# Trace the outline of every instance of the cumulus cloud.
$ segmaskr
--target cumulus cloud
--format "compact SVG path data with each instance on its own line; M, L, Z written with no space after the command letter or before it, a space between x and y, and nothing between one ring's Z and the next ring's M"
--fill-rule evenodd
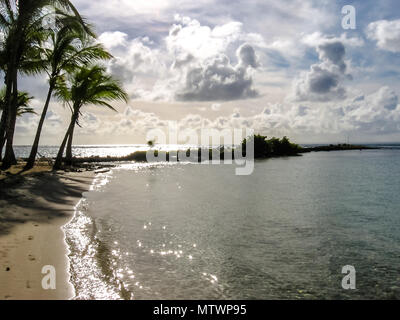
M202 128L222 130L227 129L237 129L250 128L262 134L270 136L280 136L287 135L292 137L305 136L310 137L314 136L319 137L326 135L341 136L345 133L349 134L366 135L372 134L377 136L395 133L400 130L400 108L398 96L390 87L383 87L370 94L363 94L349 98L338 103L334 102L322 104L316 102L298 103L294 102L276 103L267 103L261 111L251 115L246 115L238 108L234 109L232 113L214 117L206 114L202 115L191 112L178 118L176 124L179 131L192 130L199 132ZM137 107L127 106L124 111L105 120L100 117L89 114L82 118L82 128L78 129L79 134L93 135L93 131L100 136L111 136L123 138L138 136L143 137L152 129L160 129L167 132L171 127L170 121L153 112L146 112Z
M312 33L303 35L299 42L306 45L310 47L316 47L322 43L339 41L344 45L348 47L362 47L364 44L364 39L357 37L348 37L348 33L343 33L339 36L326 35L322 33L317 31Z
M241 38L245 36L242 31L243 26L242 23L233 21L211 28L206 25L201 25L200 22L189 17L183 17L179 15L175 15L175 22L170 29L169 34L165 39L168 52L173 55L178 57L182 54L189 54L200 59L209 58L222 53L226 52L228 46Z
M239 61L239 65L245 68L249 67L249 66L255 69L260 66L259 65L258 59L257 57L254 48L248 44L243 44L242 46L238 48L237 52L237 56Z
M105 32L100 35L98 40L108 49L112 49L112 48L120 46L125 46L127 43L128 34L121 32L117 31L115 32Z
M390 21L386 20L381 20L370 23L367 28L367 34L368 38L374 40L380 49L389 51L394 52L400 52L400 19L398 20L394 20Z
M177 101L225 101L257 97L257 92L253 87L252 73L259 65L258 59L252 45L248 43L242 43L237 49L233 57L237 60L237 64L232 63L229 55L236 44L254 38L254 35L248 35L242 31L242 22L231 22L211 28L207 26L203 26L196 20L176 15L175 19L177 23L172 26L166 39L167 49L170 55L174 56L174 62L171 70L180 75L174 96Z
M115 57L109 64L109 69L115 76L124 81L132 97L145 100L206 101L225 101L257 97L258 93L253 87L253 73L260 65L253 43L257 37L253 34L246 34L242 29L242 24L238 22L229 22L212 28L201 25L197 20L176 15L175 21L165 39L165 48L154 48L149 38L136 38L129 41L126 34L119 32L105 33L100 36L100 40L111 50Z
M177 100L184 101L227 101L241 99L253 98L258 95L257 91L253 88L253 81L249 69L253 68L257 68L257 60L254 49L246 43L237 50L237 55L238 63L234 67L226 55L218 55L204 61L198 65L188 69L185 76L185 85L183 89L177 91L175 96Z
M163 68L163 66L158 56L158 51L150 48L149 45L150 40L147 38L136 38L130 41L127 41L127 35L125 34L120 35L120 32L114 32L118 35L115 39L115 43L108 45L112 48L121 45L120 50L116 51L116 57L110 62L110 69L113 74L125 80L133 79L134 75L143 74L157 74L160 70L155 70L154 67ZM101 34L100 39L104 38L104 34ZM118 38L125 39L122 41Z
M122 137L113 139L114 134L138 132L157 125L164 126L169 112L184 126L212 125L216 127L251 126L269 135L287 134L291 132L338 133L348 130L383 133L398 128L399 118L398 96L392 89L384 87L371 94L361 92L366 88L377 88L380 81L385 84L394 82L398 72L398 54L384 60L379 49L396 53L400 52L400 20L383 20L372 22L365 30L368 39L377 44L363 51L364 41L353 32L340 33L338 28L338 14L341 8L333 1L293 0L288 1L260 0L253 1L175 0L134 1L128 0L104 0L100 7L97 2L82 0L77 3L78 10L93 22L101 35L99 39L115 57L108 65L109 71L120 80L133 99L144 101L146 110L160 110L148 113L132 108L119 116L89 115L81 119L83 128L77 128L78 136L86 134L85 143L97 143L97 134L106 133L100 140L110 142L131 141ZM51 143L59 143L69 119L68 110L53 109L61 115L49 113L46 125L52 133L45 137L56 136ZM19 82L22 89L43 100L47 91L47 80L43 78L22 78ZM37 117L27 115L19 119L18 143L29 143L37 125ZM393 7L369 3L370 12L380 10L382 17L393 16ZM351 78L350 74L359 79L346 91L346 81ZM240 109L226 116L236 100L240 100ZM365 12L359 12L358 21L366 21ZM320 60L309 62L315 57L313 49ZM284 100L289 91L292 99ZM192 101L207 101L207 103L189 103ZM339 32L327 37L326 32ZM164 104L152 101L169 101ZM204 116L195 115L196 110ZM352 96L353 89L358 96ZM179 100L185 103L173 103Z
M302 74L294 83L294 100L299 101L322 101L342 100L346 98L346 91L342 83L344 79L351 79L351 75L347 74L347 65L345 60L346 50L344 45L339 39L324 39L316 47L320 62L311 66L309 71Z
M268 61L274 64L278 67L286 67L290 66L293 68L301 67L301 65L304 61L303 59L310 47L317 48L321 43L338 41L347 47L360 47L364 45L362 38L356 37L349 37L345 32L339 36L328 36L320 32L313 32L309 33L300 34L294 37L275 36L272 41L264 46L268 55Z
M400 108L398 104L399 101L397 96L394 91L387 87L382 87L377 91L364 97L364 99L357 99L352 103L344 107L346 117L347 121L351 124L353 129L365 132L378 134L391 133L398 131L400 128L399 122L400 118Z
M395 92L388 87L383 87L374 95L372 100L375 105L380 106L390 111L394 110L397 108L399 101L398 97Z

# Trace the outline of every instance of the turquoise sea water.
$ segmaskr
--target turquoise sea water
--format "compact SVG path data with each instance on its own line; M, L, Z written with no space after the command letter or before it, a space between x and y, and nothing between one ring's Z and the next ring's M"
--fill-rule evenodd
M298 157L256 161L254 174L247 176L236 176L233 165L171 164L144 165L126 164L107 173L99 174L91 191L87 193L78 206L75 217L65 228L67 241L70 247L71 272L78 299L94 298L155 299L369 299L400 298L400 149L311 153ZM344 265L353 265L356 270L356 290L344 290L341 285L344 276L341 272Z

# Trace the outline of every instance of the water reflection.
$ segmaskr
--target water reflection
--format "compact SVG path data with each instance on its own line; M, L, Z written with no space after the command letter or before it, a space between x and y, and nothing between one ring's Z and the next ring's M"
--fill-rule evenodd
M339 154L315 154L293 159L276 159L256 163L256 174L249 177L236 177L227 166L213 166L170 164L126 164L109 172L98 176L96 183L77 208L76 216L67 229L67 237L71 250L71 271L78 299L97 298L124 299L283 299L399 297L398 274L400 238L396 228L400 222L396 192L400 178L396 170L400 164L398 155L386 159L386 153L375 156L349 152ZM341 290L341 265L355 264L361 280L359 290L351 293Z

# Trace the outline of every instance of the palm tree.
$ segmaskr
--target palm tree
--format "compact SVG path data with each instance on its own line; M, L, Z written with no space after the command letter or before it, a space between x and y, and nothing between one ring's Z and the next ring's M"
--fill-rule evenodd
M91 44L91 39L87 39L86 31L81 26L81 25L72 19L72 25L67 24L57 32L51 32L50 38L51 48L43 49L43 55L45 58L45 70L48 76L49 86L47 97L41 116L32 148L25 169L31 169L34 165L35 160L37 153L42 129L46 116L51 98L56 85L59 79L63 77L65 73L74 71L82 65L98 60L107 60L113 57L99 44Z
M68 142L66 162L72 162L72 144L75 125L79 123L78 122L82 107L86 105L94 105L106 107L114 111L116 111L110 104L111 101L119 100L128 102L128 95L122 88L119 82L106 73L106 69L102 66L94 65L95 66L83 67L78 71L72 74L69 79L64 79L60 81L56 89L57 96L70 107L72 114L70 124L60 147L53 169L60 169L65 148Z
M15 52L12 49L15 45L13 36L17 27L18 17L17 7L10 1L0 0L0 69L4 72L6 85L1 94L2 104L2 115L0 129L0 152L6 141L6 136L15 126L16 118L19 114L18 109L18 103L21 99L20 94L17 88L17 82L13 83L10 70L11 52ZM28 75L38 73L40 69L40 65L38 62L40 57L37 50L38 46L37 44L43 40L43 34L36 28L31 28L25 32L30 42L21 45L19 62L17 68L20 72ZM11 147L7 153L13 161L16 161ZM9 112L12 105L13 112Z
M33 108L29 106L30 103L33 98L26 92L19 92L18 94L17 109L17 117L19 117L23 115L28 113L32 114L36 114L36 113ZM2 115L0 125L0 137L4 138L5 136L5 125L6 119L5 114L5 95L6 91L4 87L0 92L0 111L2 111ZM4 145L5 140L1 138L0 151L0 161L2 157L2 152Z
M5 169L16 163L16 161L13 150L13 142L17 112L16 105L18 98L18 72L20 72L26 67L29 72L34 73L39 71L40 64L35 63L30 65L24 65L27 60L33 56L38 57L36 48L39 48L43 39L42 37L45 30L43 23L44 19L50 14L44 9L50 6L56 9L57 14L54 18L65 15L65 12L71 12L84 24L77 11L69 0L25 0L21 1L15 0L0 0L0 30L3 35L3 39L1 47L3 51L0 55L0 63L5 73L6 95L5 93L6 131L6 148L2 166Z

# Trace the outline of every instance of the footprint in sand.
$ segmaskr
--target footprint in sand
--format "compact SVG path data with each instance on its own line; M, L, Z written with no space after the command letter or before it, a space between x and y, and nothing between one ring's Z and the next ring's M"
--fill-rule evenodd
M35 238L33 236L29 236L28 239L29 240L33 240Z
M30 261L35 261L36 259L33 255L29 255L28 258Z

